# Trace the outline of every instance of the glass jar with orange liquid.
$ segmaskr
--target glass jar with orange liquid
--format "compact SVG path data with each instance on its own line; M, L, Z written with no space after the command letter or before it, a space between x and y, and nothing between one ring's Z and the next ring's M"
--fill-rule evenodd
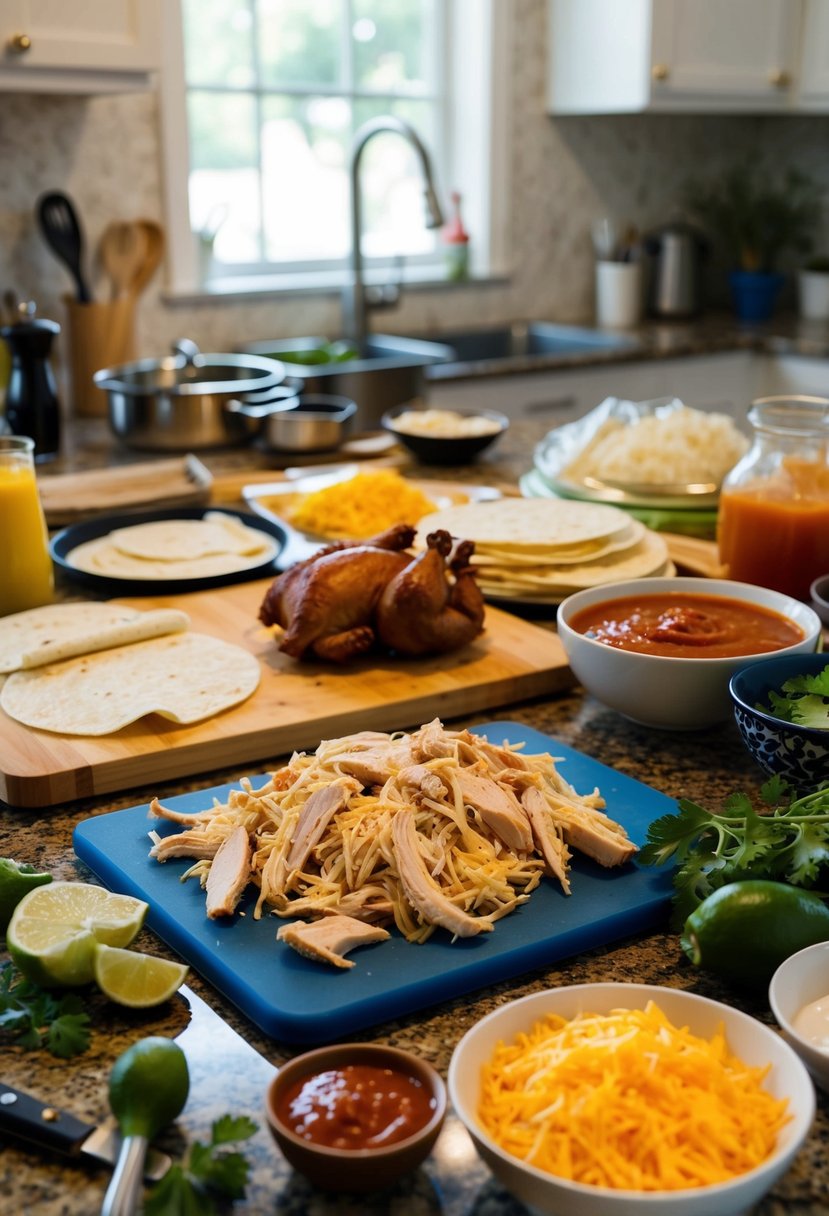
M48 536L36 480L34 458L34 440L23 436L0 436L0 617L49 603L53 601L53 566L48 547Z
M804 396L758 398L747 415L754 430L754 443L746 455L725 478L721 491L717 534L720 559L732 579L764 586L809 602L810 584L817 576L829 572L829 399Z

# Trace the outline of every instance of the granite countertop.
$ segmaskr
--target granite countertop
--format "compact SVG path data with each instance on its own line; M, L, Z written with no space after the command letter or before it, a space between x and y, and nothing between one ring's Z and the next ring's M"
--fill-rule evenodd
M317 1193L287 1166L264 1128L263 1093L274 1068L298 1051L267 1037L209 984L191 971L187 984L195 995L192 1017L182 997L160 1010L131 1014L90 996L93 1036L90 1050L65 1064L44 1053L4 1048L3 1080L97 1123L108 1114L106 1082L113 1061L127 1045L148 1034L177 1035L181 1030L192 1077L190 1097L182 1116L159 1144L178 1156L193 1138L206 1138L212 1120L226 1112L251 1115L260 1128L246 1149L254 1167L246 1199L233 1208L240 1213L329 1216L339 1213L372 1216L518 1216L526 1210L506 1194L480 1162L461 1123L450 1113L435 1149L422 1168L388 1192L354 1200ZM756 793L763 777L744 749L732 721L709 731L684 734L653 731L633 725L576 688L557 697L502 707L451 722L460 726L507 718L535 728L675 798L688 797L715 808L735 789ZM725 1001L773 1025L767 999L737 993L710 975L696 971L682 954L677 935L667 929L667 923L655 931L627 938L497 985L371 1028L352 1037L400 1046L430 1060L445 1077L454 1046L473 1023L503 1002L555 985L611 980L666 984ZM253 767L210 773L41 810L17 810L0 805L0 854L39 863L61 879L89 880L91 875L72 853L73 827L90 816L145 803L156 794L167 796L228 782L260 769ZM49 1216L90 1216L99 1211L108 1179L107 1170L63 1163L7 1144L0 1158L0 1209ZM819 1094L818 1116L810 1139L790 1172L757 1211L765 1215L829 1216L829 1168L825 1151L829 1134L829 1103ZM537 423L515 425L478 466L462 470L421 470L422 474L488 482L512 480L528 465L533 442L540 437ZM135 941L136 948L175 957L148 929ZM239 452L211 459L214 470L241 468ZM76 461L95 457L78 450Z
M759 773L740 743L735 725L693 734L660 733L633 726L577 690L562 696L463 719L469 726L495 717L512 719L542 731L673 797L685 796L716 807L734 789L757 790ZM454 1045L474 1022L502 1003L553 985L613 980L665 984L724 1000L773 1025L766 999L742 996L710 976L694 970L681 952L676 934L662 929L612 944L493 987L372 1028L354 1038L397 1045L431 1061L445 1077ZM287 1167L264 1129L248 1144L254 1170L246 1201L235 1208L239 1212L326 1216L347 1212L367 1216L516 1216L524 1210L499 1187L479 1160L464 1129L450 1113L435 1150L422 1168L389 1192L352 1201L316 1193ZM269 1039L192 971L187 983L241 1038L211 1018L201 1017L194 1036L183 1041L193 1076L190 1100L175 1128L160 1144L178 1154L188 1138L206 1136L211 1120L226 1111L249 1115L262 1126L263 1093L272 1069L297 1051ZM94 1122L107 1114L106 1079L114 1059L128 1044L147 1034L176 1035L188 1019L180 1000L160 1013L130 1014L93 999L90 1006L94 1028L92 1048L66 1065L44 1054L4 1049L3 1079ZM34 859L50 868L57 878L89 880L90 874L72 855L72 829L87 816L146 802L159 788L152 786L45 811L0 811L0 854ZM9 1211L31 1210L42 1216L87 1216L99 1210L107 1180L106 1170L61 1165L21 1149L5 1147L0 1168L0 1185ZM825 1216L829 1211L829 1170L826 1163L829 1107L821 1096L815 1129L794 1167L758 1211L773 1216L783 1211ZM238 779L235 769L162 786L165 795ZM146 930L135 947L169 955L166 948Z

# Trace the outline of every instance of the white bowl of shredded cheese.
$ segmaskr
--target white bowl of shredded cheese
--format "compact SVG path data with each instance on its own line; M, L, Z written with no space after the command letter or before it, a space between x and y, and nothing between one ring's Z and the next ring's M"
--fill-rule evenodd
M807 1137L815 1112L814 1087L800 1059L779 1035L755 1019L731 1007L681 990L640 984L600 983L550 989L502 1006L477 1023L458 1044L451 1061L448 1082L453 1107L466 1126L481 1157L504 1186L534 1212L552 1216L735 1216L759 1201L789 1167Z

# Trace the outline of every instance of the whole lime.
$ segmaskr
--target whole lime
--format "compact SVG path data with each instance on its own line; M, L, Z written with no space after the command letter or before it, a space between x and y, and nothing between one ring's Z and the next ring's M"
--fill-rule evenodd
M766 880L745 880L729 884L714 891L687 918L681 940L683 949L694 964L745 987L761 988L767 985L776 968L787 958L806 946L829 939L829 908L815 893L783 883Z
M0 934L5 934L14 909L23 897L36 886L47 884L53 880L51 874L40 871L34 866L24 863L20 863L10 858L0 858Z
M117 1119L123 1136L141 1136L150 1140L179 1115L186 1102L189 1090L189 1073L185 1054L173 1040L159 1036L152 1036L138 1041L124 1051L114 1063L109 1080L109 1096L111 1108Z

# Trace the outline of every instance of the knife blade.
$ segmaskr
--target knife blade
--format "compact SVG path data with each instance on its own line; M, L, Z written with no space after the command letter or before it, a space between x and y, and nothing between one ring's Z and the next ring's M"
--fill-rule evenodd
M109 1119L96 1126L79 1119L69 1112L52 1106L31 1095L0 1081L0 1134L13 1136L18 1140L79 1160L90 1158L111 1166L117 1161L121 1137L114 1119ZM147 1155L144 1176L152 1182L164 1176L171 1164L170 1156L151 1148Z

